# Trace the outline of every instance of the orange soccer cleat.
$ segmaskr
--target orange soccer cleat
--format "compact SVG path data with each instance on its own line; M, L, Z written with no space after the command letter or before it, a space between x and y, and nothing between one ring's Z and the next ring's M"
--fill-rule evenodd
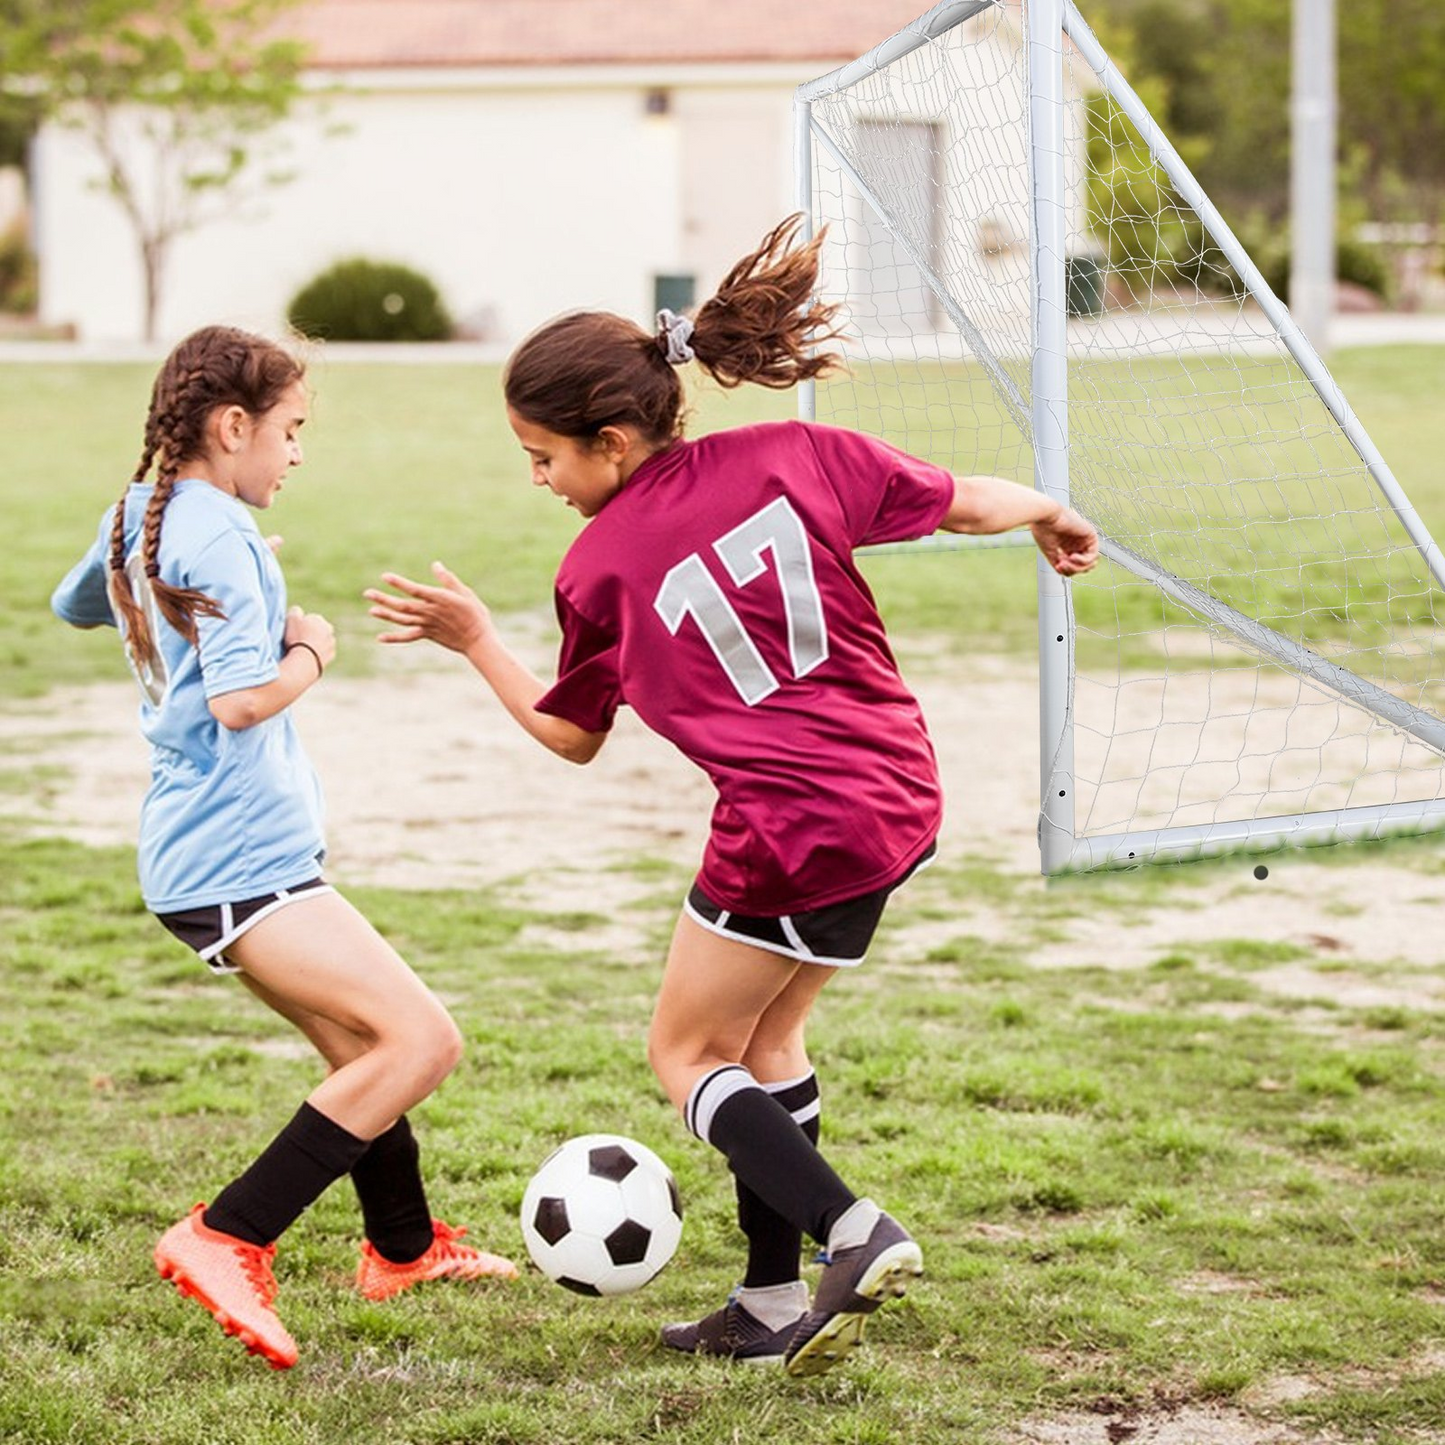
M154 1260L161 1277L174 1283L181 1294L193 1298L211 1313L226 1333L238 1337L251 1353L261 1355L274 1369L286 1369L297 1363L298 1347L272 1308L277 1289L272 1267L276 1245L259 1246L210 1228L203 1223L204 1204L197 1204L191 1212L164 1234L154 1250Z
M405 1263L394 1263L382 1257L368 1239L360 1245L361 1258L356 1277L356 1288L370 1300L384 1300L424 1281L436 1279L470 1279L485 1277L515 1278L519 1271L511 1261L458 1242L466 1232L465 1228L454 1228L439 1220L433 1219L433 1243L418 1259Z

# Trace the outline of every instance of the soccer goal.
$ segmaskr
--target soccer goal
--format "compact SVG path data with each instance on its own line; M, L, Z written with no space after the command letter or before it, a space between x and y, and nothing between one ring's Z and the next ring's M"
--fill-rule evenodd
M803 389L803 415L875 432L958 473L991 472L1030 482L1089 516L1103 539L1097 570L1066 584L1039 562L1041 867L1051 873L1421 831L1445 825L1444 558L1326 368L1070 0L945 0L861 58L799 88L795 102L798 200L812 230L827 224L822 292L844 303L849 375Z

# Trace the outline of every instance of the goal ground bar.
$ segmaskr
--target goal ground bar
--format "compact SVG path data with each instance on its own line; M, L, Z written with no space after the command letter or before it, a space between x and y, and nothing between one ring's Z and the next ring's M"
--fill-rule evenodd
M1079 872L1109 868L1125 868L1147 861L1183 862L1237 853L1248 854L1327 845L1338 842L1377 841L1396 836L1410 836L1445 828L1445 798L1413 803L1397 803L1284 816L1076 838L1062 872Z

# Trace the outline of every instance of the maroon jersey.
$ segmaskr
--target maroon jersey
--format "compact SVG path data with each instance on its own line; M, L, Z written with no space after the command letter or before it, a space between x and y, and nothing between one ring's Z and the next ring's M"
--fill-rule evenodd
M901 680L873 598L851 555L860 545L925 536L940 526L954 495L952 475L863 434L798 421L740 428L673 445L647 459L579 534L563 561L555 588L562 638L558 680L536 706L592 732L606 730L623 702L708 774L719 794L698 882L721 907L755 916L775 916L840 902L895 882L936 836L942 815L935 757L919 706Z

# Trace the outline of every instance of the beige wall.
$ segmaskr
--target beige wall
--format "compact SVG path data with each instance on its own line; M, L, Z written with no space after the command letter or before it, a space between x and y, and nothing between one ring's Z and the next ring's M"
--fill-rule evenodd
M727 270L773 226L795 209L792 155L792 97L756 89L710 87L679 92L674 103L679 133L681 248L688 269L699 276L699 300L710 294Z
M433 277L455 315L505 346L560 309L599 305L642 318L651 313L653 274L694 271L706 287L791 205L790 113L793 87L807 75L772 70L760 76L593 74L458 77L423 89L407 76L367 77L369 88L332 99L325 114L288 123L290 184L262 192L175 244L159 323L163 340L212 320L276 330L292 293L329 262L351 254L407 262ZM98 166L77 133L51 126L37 142L36 238L43 257L41 315L49 323L74 323L86 340L135 340L141 329L141 280L135 242L115 202L97 190ZM644 99L651 88L667 88L673 101L667 115L648 115Z

